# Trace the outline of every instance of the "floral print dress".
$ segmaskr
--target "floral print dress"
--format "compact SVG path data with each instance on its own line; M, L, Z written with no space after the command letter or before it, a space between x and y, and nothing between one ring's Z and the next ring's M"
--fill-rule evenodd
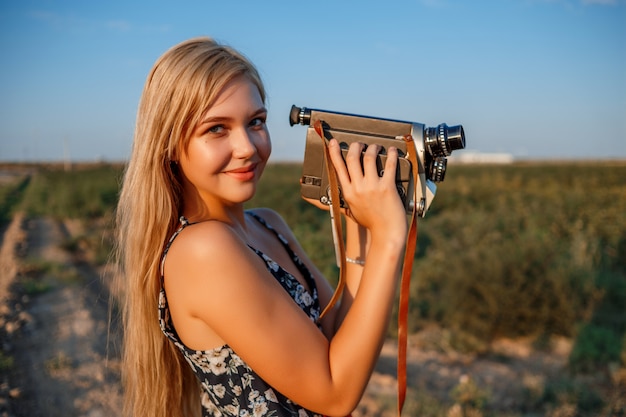
M297 405L270 386L262 379L227 345L210 350L193 350L184 345L178 336L171 319L163 282L163 266L169 248L176 237L190 223L182 216L181 225L168 242L161 261L161 288L159 296L159 323L163 332L180 350L203 386L201 397L203 417L323 417ZM310 293L294 277L266 255L255 248L251 248L265 263L269 271L311 319L316 322L320 314L320 307L315 282L310 272L290 247L287 240L255 213L248 211L250 215L275 234L307 281L310 289Z

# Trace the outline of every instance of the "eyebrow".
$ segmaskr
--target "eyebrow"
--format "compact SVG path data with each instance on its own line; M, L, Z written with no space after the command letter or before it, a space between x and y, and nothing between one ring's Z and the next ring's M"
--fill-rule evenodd
M213 117L207 117L203 119L199 122L198 126L200 126L211 123L230 121L234 119L233 117L225 116L215 116ZM260 114L266 114L268 111L266 107L261 107L255 111L251 113L251 117L256 116Z

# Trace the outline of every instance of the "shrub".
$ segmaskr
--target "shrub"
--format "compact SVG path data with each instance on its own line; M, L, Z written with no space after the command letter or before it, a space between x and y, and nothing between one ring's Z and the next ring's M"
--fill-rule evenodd
M60 219L66 218L85 219L92 219L102 217L111 213L117 201L121 171L119 167L108 165L97 165L77 169L73 171L67 171L51 168L43 168L33 176L31 183L25 192L22 204L23 209L31 216L50 216Z

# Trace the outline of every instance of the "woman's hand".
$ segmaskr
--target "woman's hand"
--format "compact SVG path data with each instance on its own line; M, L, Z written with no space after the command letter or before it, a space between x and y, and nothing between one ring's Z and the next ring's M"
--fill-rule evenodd
M387 151L387 159L382 176L380 177L376 162L381 146L374 144L370 145L363 151L365 145L357 142L352 143L344 161L340 147L336 140L330 140L329 145L330 157L340 182L342 190L342 196L348 207L344 213L369 230L373 234L383 233L387 235L394 234L404 239L407 227L406 222L406 213L395 182L398 153L396 148L390 147Z

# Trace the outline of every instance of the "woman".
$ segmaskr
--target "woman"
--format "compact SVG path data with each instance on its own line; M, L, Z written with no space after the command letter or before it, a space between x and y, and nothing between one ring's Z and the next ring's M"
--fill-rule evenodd
M350 209L346 221L346 255L366 261L347 264L346 289L340 303L320 320L320 306L326 306L333 291L303 251L282 218L270 209L244 210L243 204L252 198L272 148L266 125L265 90L256 69L243 55L206 37L187 41L170 49L157 61L149 75L140 101L132 154L125 174L118 208L119 258L122 268L124 331L123 377L126 394L125 414L135 416L346 416L358 405L382 346L394 298L407 229L404 210L393 181L398 151L389 148L385 174L379 178L375 163L378 148L352 144L344 162L338 143L330 141L331 158Z

